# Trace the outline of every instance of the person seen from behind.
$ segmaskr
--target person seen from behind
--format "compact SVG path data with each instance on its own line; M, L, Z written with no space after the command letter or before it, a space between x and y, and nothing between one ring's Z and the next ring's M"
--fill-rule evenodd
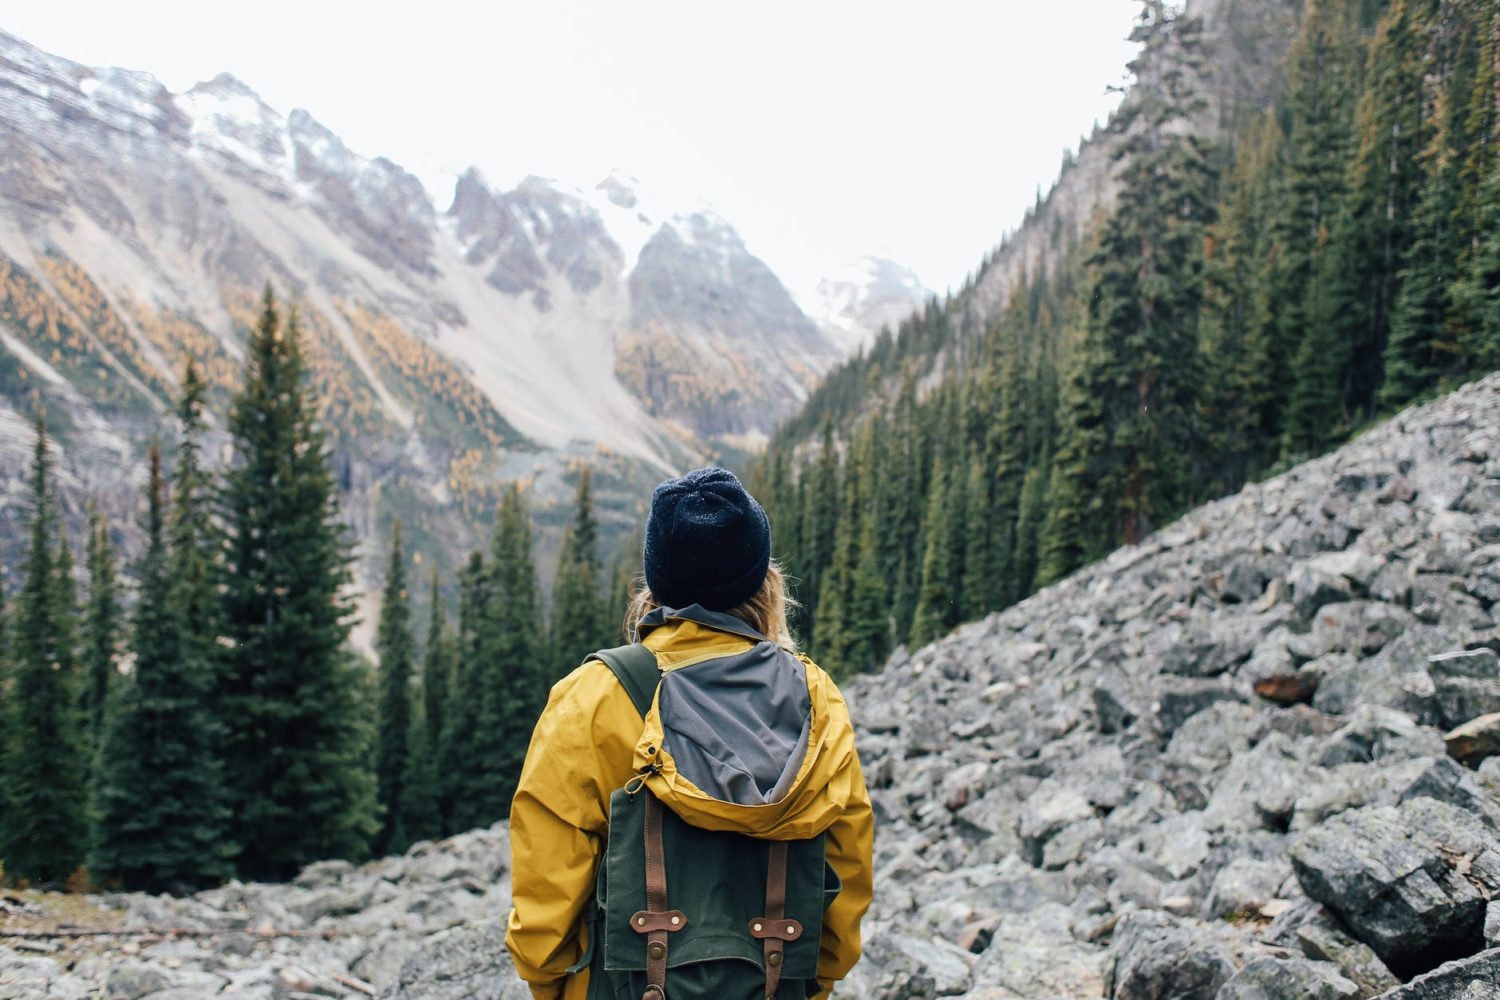
M629 997L647 1000L786 1000L828 996L861 956L860 922L872 898L873 817L845 701L830 676L794 648L788 627L784 577L771 559L770 525L762 508L727 470L708 467L662 483L654 491L645 533L644 578L627 615L628 646L598 652L554 686L534 731L510 812L513 903L505 939L517 969L538 1000Z

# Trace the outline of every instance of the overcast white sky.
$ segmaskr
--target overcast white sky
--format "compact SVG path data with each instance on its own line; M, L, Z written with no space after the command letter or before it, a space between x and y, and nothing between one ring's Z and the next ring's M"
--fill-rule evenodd
M1051 185L1065 149L1108 114L1132 48L1124 41L1139 4L1130 0L759 0L731 3L714 0L536 0L528 2L260 0L251 4L194 0L54 0L5 6L0 27L75 62L147 70L176 92L225 70L241 78L281 112L303 106L361 154L387 156L422 177L440 208L447 207L455 174L476 163L494 183L509 187L529 173L590 186L617 166L637 176L649 195L676 204L705 198L734 223L754 250L799 288L860 253L877 252L910 265L931 288L954 287L1020 218L1041 185Z

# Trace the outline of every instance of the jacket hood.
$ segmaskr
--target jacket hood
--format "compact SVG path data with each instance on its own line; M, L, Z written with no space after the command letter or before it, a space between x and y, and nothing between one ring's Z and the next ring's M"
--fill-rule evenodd
M633 768L652 792L688 824L706 829L731 831L774 840L808 839L824 832L842 815L861 786L852 728L844 700L828 675L807 658L781 649L739 620L694 606L680 611L659 610L642 622L642 634L660 628L646 643L656 652L664 673L634 751Z

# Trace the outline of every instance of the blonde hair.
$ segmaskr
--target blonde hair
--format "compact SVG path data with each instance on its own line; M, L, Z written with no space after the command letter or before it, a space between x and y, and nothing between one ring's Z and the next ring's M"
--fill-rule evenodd
M798 604L787 592L786 579L778 563L772 560L760 589L747 601L723 612L745 622L773 642L789 651L796 652L796 646L788 625L788 611ZM639 580L628 604L623 630L627 642L637 641L639 625L643 618L661 606L643 580Z

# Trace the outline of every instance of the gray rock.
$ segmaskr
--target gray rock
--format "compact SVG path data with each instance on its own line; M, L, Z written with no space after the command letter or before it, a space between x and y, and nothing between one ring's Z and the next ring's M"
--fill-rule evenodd
M1421 797L1439 800L1481 820L1495 831L1500 831L1500 800L1496 800L1474 775L1449 757L1432 758L1425 770L1400 793L1399 800L1404 801Z
M1221 868L1215 876L1204 909L1204 917L1211 918L1256 913L1262 905L1277 897L1280 888L1292 874L1289 863L1283 858L1269 859L1250 857L1236 857Z
M1487 905L1483 931L1486 948L1500 947L1500 900L1491 900Z
M1094 817L1094 807L1079 790L1048 778L1027 801L1022 811L1019 831L1027 854L1033 864L1041 865L1043 847L1053 836L1066 827Z
M1309 562L1294 569L1287 579L1291 589L1293 606L1300 618L1309 619L1323 606L1352 599L1355 590L1348 579L1342 575L1317 569Z
M1235 972L1221 945L1205 931L1191 924L1178 922L1162 914L1139 912L1123 917L1112 942L1113 964L1108 984L1113 1000L1157 1000L1168 996L1182 1000L1211 1000Z
M110 970L105 982L106 993L113 1000L133 1000L170 988L174 983L164 970L157 966L143 962L127 960L115 963Z
M1188 718L1221 701L1243 700L1243 696L1218 681L1209 679L1186 679L1173 682L1172 686L1161 694L1157 707L1157 716L1162 733L1170 737Z
M529 1000L530 992L515 974L504 946L504 922L499 917L439 933L429 939L402 964L399 976L380 994L384 999L420 997L424 1000Z
M1291 860L1304 892L1330 909L1398 975L1422 973L1447 958L1471 953L1481 944L1485 901L1500 889L1500 853L1493 834L1480 821L1447 804L1418 797L1395 807L1367 807L1342 814L1302 835L1291 849Z
M1450 730L1481 716L1500 712L1500 658L1492 649L1479 649L1444 653L1430 657L1428 670L1433 679L1436 690L1436 723Z
M1343 975L1358 986L1362 997L1373 997L1399 985L1399 981L1384 964L1369 946L1353 938L1347 931L1326 909L1319 906L1295 931L1296 943L1308 958L1332 963L1338 967Z
M1317 764L1326 767L1347 763L1359 763L1389 759L1409 759L1415 757L1436 756L1440 754L1441 737L1430 729L1418 725L1408 713L1376 705L1361 705L1356 707L1345 725L1331 736L1319 743L1313 758Z
M1382 1000L1500 1000L1500 949L1489 949L1471 957L1450 962L1382 995Z
M1250 961L1231 978L1217 993L1217 1000L1282 1000L1294 997L1304 1000L1342 1000L1358 997L1361 992L1356 984L1343 976L1334 964L1296 959L1279 959L1266 957Z

